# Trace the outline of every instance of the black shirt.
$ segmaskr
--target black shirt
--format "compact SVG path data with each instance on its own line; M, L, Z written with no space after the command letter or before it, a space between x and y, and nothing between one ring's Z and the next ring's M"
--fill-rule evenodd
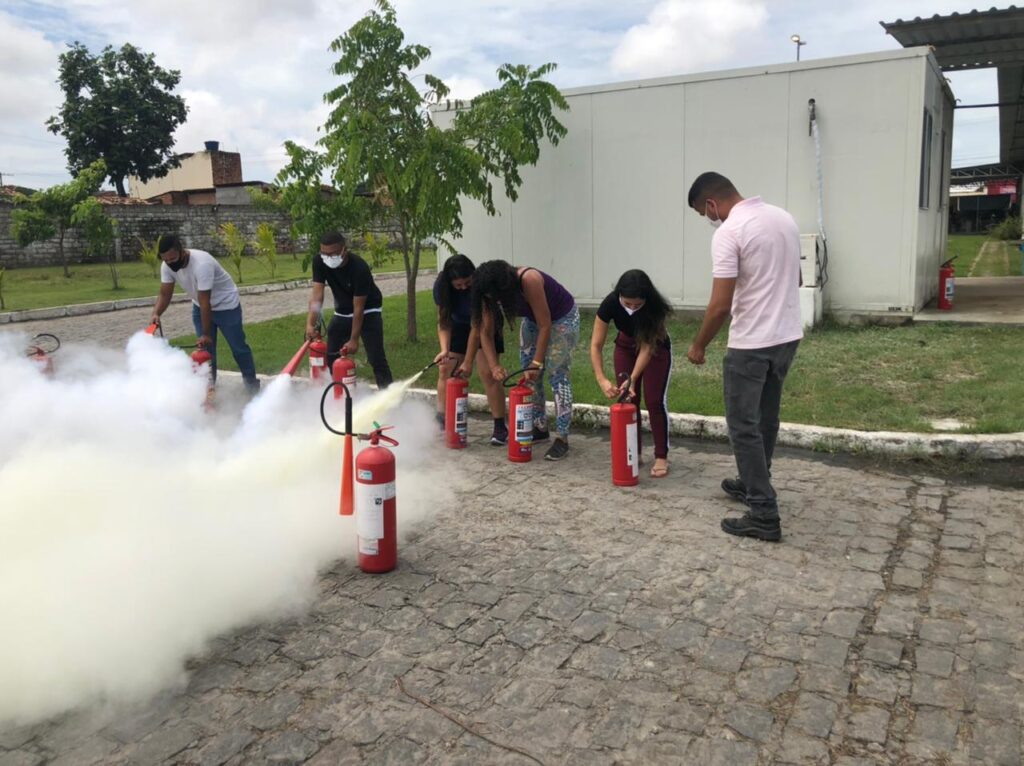
M450 293L453 299L451 309L451 323L471 325L472 306L470 290L457 290L452 286ZM446 275L439 273L433 287L433 297L435 305L441 307L441 284Z
M382 308L382 294L374 282L370 266L360 257L349 252L346 260L340 267L333 269L327 267L318 253L312 261L312 282L320 284L325 284L330 287L334 300L335 313L347 315L353 314L353 298L365 296L367 300L363 311Z
M618 331L631 339L635 338L635 329L634 320L620 303L618 293L613 291L604 298L597 311L597 317L608 324L614 324ZM669 345L669 340L667 336L658 340L657 345ZM645 310L641 307L640 311Z

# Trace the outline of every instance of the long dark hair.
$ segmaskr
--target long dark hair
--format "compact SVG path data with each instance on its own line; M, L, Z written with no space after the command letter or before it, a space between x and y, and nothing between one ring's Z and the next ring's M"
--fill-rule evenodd
M647 274L640 269L631 269L621 275L615 287L615 292L619 298L634 299L643 299L645 303L642 309L633 314L634 336L639 342L652 345L666 336L665 322L673 309L656 288Z
M501 326L506 319L511 328L516 312L516 305L519 288L516 268L504 260L493 260L481 263L474 274L472 286L472 323L479 328L483 319L483 311L487 311L492 315L496 328Z
M454 306L455 290L451 284L453 280L472 277L477 268L465 254L455 254L447 259L441 271L439 287L439 316L441 327L450 328L452 312Z

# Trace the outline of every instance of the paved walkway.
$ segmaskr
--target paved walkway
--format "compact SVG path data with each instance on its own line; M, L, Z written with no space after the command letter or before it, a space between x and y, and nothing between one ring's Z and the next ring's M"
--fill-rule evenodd
M780 456L773 467L783 506L785 539L779 546L729 538L718 531L719 517L740 507L722 496L717 483L732 472L731 458L723 449L687 441L672 453L671 476L626 490L609 486L605 434L578 434L567 462L512 465L481 441L488 424L473 420L471 449L434 455L438 476L454 485L458 500L401 548L398 572L366 577L345 562L323 576L319 597L304 619L256 626L222 640L190 665L188 686L104 724L84 714L0 735L0 764L240 764L612 764L929 764L998 765L1021 763L1024 536L1019 519L1024 493L826 464L794 454ZM529 753L531 758L488 743L440 714L442 710L495 741Z
M956 280L953 310L941 311L936 308L934 302L913 317L915 322L949 322L961 324L1004 324L1024 326L1024 277L1019 276L989 277L959 278Z
M148 325L152 312L152 306L82 316L4 324L0 326L0 331L17 332L33 335L42 332L54 333L65 343L94 343L106 347L122 349L130 336ZM293 289L241 296L245 323L251 323L306 312L309 298L309 289ZM172 304L163 315L164 334L168 337L193 334L190 302ZM398 278L378 279L378 285L385 296L404 294L406 282L404 276ZM417 290L431 289L436 275L420 275L417 281Z

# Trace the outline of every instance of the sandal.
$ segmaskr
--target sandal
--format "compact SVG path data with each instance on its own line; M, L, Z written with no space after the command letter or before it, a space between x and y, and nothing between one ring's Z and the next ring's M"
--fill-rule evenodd
M651 478L659 479L664 478L669 474L669 467L667 464L662 468L652 466L650 473Z

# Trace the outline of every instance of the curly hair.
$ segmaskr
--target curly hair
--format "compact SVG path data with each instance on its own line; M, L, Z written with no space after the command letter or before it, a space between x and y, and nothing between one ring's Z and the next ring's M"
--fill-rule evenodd
M516 268L504 260L494 260L481 263L474 273L471 296L473 325L480 327L485 309L492 315L496 329L501 326L506 320L511 328L514 324L517 298L520 292Z

